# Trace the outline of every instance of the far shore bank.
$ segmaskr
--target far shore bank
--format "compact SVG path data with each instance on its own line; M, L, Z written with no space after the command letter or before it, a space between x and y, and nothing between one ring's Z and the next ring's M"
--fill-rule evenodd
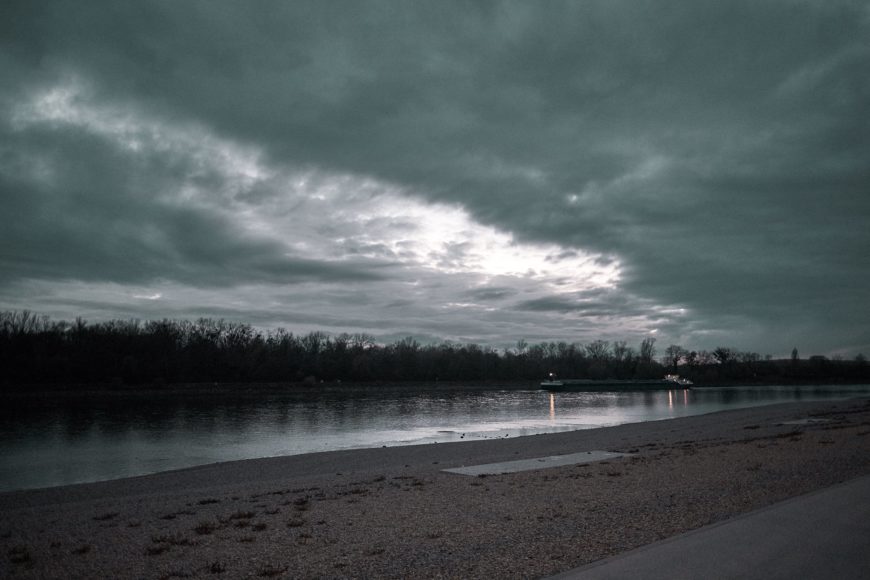
M523 381L447 381L425 382L416 381L398 382L303 382L253 383L237 382L119 384L106 383L92 384L64 384L8 385L0 389L0 395L55 394L64 395L87 394L248 394L268 393L273 394L361 393L376 392L462 391L469 390L519 390L540 388L540 381Z
M211 577L221 571L228 577L408 577L521 578L542 577L792 497L870 473L870 398L837 401L777 404L646 423L508 439L342 451L222 463L114 481L0 494L0 576L12 578L114 577L123 578ZM589 451L604 450L630 454L620 459L495 476L472 477L442 472L444 468Z
M125 384L119 383L73 384L13 384L0 386L0 399L6 397L37 396L154 395L227 395L284 394L312 395L326 393L349 394L359 394L390 392L397 393L504 390L540 390L542 381L518 380L514 381L444 381L368 382L302 382L256 383L234 382ZM829 387L867 385L867 381L830 381L756 382L742 381L694 383L690 389L750 387L756 388L779 387Z

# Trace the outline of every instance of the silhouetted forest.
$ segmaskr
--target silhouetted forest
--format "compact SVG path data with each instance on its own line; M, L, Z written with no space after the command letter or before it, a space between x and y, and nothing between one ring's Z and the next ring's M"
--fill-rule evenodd
M282 329L264 333L249 325L213 319L142 321L135 320L89 323L79 318L73 322L55 321L27 312L0 312L0 381L6 385L39 384L151 384L220 382L317 383L323 381L371 382L500 381L513 383L540 380L552 373L564 378L621 379L661 378L665 373L676 372L700 384L753 383L870 382L870 371L863 354L852 360L832 360L817 356L801 360L796 348L788 360L775 360L728 347L697 351L670 344L659 357L654 338L645 338L635 348L624 341L594 341L587 344L556 342L529 344L520 339L513 348L502 351L485 346L447 342L435 345L422 345L410 337L388 344L378 344L373 336L363 333L330 335L320 331L297 335Z

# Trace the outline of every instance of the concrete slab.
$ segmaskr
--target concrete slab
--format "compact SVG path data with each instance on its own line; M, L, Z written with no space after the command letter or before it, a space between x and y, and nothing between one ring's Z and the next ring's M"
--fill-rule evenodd
M504 462L445 469L442 471L472 476L487 475L496 475L506 473L511 473L562 466L595 462L630 455L622 453L595 450L583 452Z
M639 578L649 580L716 579L777 580L849 579L870 578L870 475L826 489L788 500L751 513L665 540L552 577L561 580L593 580Z
M782 422L781 425L803 425L814 424L827 423L831 421L829 419L819 418L808 418L804 419L796 420Z

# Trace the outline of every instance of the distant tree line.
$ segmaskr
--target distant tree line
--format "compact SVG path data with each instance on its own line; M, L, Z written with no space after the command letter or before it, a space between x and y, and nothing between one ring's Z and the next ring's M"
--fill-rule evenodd
M0 380L5 384L154 384L220 382L335 382L536 381L553 374L564 378L621 379L659 378L673 371L700 383L781 383L821 381L869 382L870 371L863 355L848 361L814 357L802 361L795 350L788 360L762 359L759 355L721 346L712 351L691 351L675 344L667 347L659 359L654 338L646 338L635 348L622 341L597 340L586 344L559 342L532 344L520 339L513 348L502 351L486 346L448 342L425 346L410 337L388 344L378 344L373 336L363 333L330 335L321 331L297 335L282 329L264 333L246 324L203 318L193 321L164 319L159 321L117 320L97 323L56 321L26 311L0 312Z

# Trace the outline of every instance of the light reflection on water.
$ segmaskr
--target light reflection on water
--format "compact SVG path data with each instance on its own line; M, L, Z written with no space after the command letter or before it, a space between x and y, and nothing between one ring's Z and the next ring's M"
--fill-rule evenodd
M837 399L870 394L870 385L826 387L749 387L637 392L550 392L538 390L456 390L415 394L392 391L379 393L326 393L318 395L261 394L242 396L101 395L85 398L20 398L5 402L0 417L0 490L21 489L117 478L222 461L352 448L489 439L582 429L707 413L725 409L801 400Z

